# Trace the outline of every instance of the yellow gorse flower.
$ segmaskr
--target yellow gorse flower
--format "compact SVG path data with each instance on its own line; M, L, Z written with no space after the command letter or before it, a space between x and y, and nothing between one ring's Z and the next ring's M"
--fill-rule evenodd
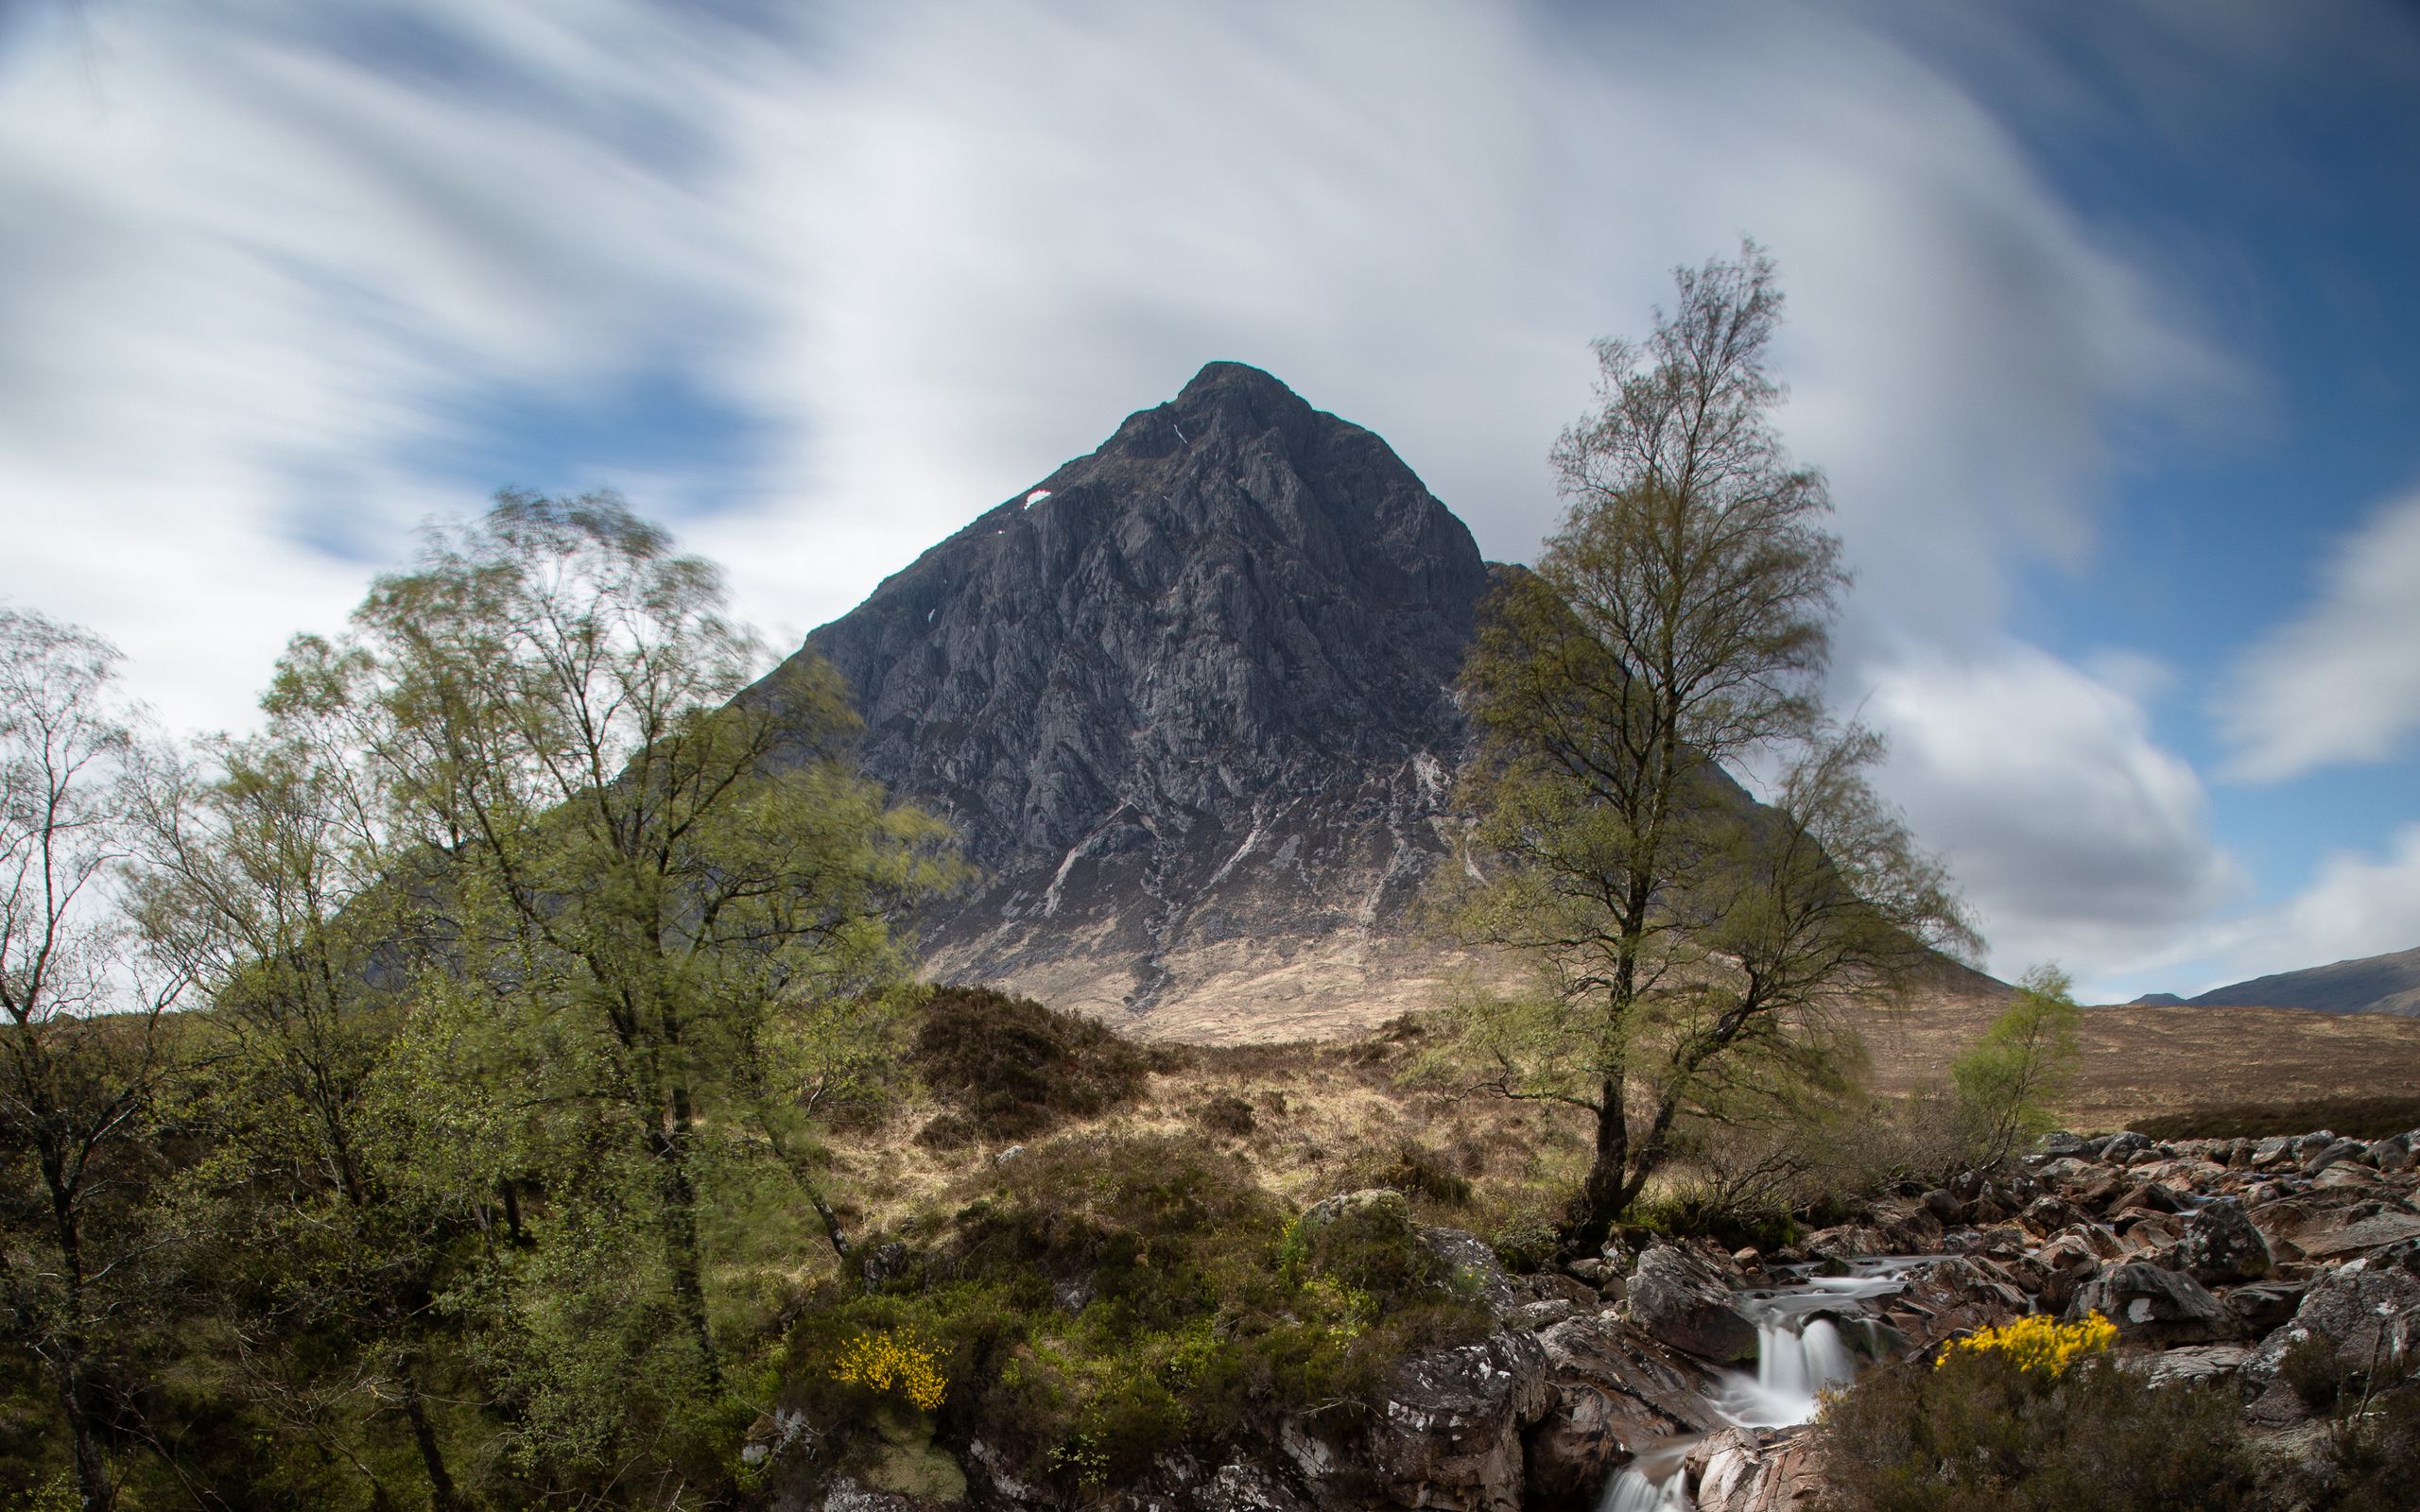
M2117 1337L2117 1327L2097 1310L2081 1321L2064 1325L2046 1315L2026 1316L2000 1327L1984 1329L1953 1342L1936 1360L1936 1369L1947 1364L1952 1355L1962 1352L2004 1355L2022 1369L2059 1376L2080 1358L2104 1352Z
M946 1378L940 1365L938 1351L913 1332L895 1333L888 1330L856 1335L842 1349L830 1373L836 1381L863 1386L879 1393L896 1392L917 1409L928 1411L940 1405L946 1392Z

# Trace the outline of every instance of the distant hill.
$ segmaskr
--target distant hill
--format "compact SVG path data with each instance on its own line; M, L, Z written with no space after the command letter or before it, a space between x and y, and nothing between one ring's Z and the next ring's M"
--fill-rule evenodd
M2131 1001L2127 1005L2170 1006L2183 1005L2187 1000L2177 994L2165 992L2154 992L2144 994Z
M2299 1008L2337 1014L2377 1013L2420 1018L2420 947L2406 951L2259 977L2203 993L2188 1000L2193 1006L2261 1006Z

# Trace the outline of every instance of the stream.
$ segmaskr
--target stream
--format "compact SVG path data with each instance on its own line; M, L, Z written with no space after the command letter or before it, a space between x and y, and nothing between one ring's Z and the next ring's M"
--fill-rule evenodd
M1838 1277L1806 1277L1791 1285L1741 1292L1738 1302L1741 1313L1757 1327L1759 1349L1755 1376L1733 1370L1707 1400L1719 1418L1739 1428L1779 1428L1813 1420L1824 1390L1848 1383L1856 1373L1860 1350L1852 1347L1841 1329L1863 1332L1858 1343L1867 1356L1878 1352L1879 1325L1866 1310L1870 1300L1900 1292L1910 1271L1938 1257L1875 1257L1850 1262L1850 1274ZM1645 1447L1606 1485L1598 1512L1694 1512L1684 1461L1702 1435L1684 1435Z

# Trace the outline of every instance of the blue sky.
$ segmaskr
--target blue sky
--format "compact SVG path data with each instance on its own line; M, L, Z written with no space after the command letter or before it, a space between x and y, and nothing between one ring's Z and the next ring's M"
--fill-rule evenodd
M1780 347L1793 448L1829 473L1858 585L1841 626L1834 694L1892 736L1885 786L1965 884L2004 975L2056 958L2104 1000L2420 945L2420 16L2395 3L2099 5L1243 3L751 4L33 0L0 13L0 596L95 626L127 648L130 682L178 729L238 726L286 635L333 626L424 520L473 511L494 486L617 486L727 566L740 609L784 648L952 528L1088 448L1213 357L1253 361L1391 440L1498 558L1527 558L1557 512L1544 454L1588 399L1591 336L1642 330L1670 271L1757 236L1778 258L1792 317Z

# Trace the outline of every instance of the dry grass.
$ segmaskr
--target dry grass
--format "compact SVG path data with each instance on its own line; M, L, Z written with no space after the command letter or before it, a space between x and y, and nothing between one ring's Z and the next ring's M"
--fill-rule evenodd
M1471 1183L1466 1204L1419 1197L1425 1219L1487 1231L1519 1219L1548 1217L1549 1194L1575 1186L1587 1162L1587 1132L1572 1110L1476 1096L1461 1100L1396 1085L1421 1045L1399 1030L1363 1030L1359 1038L1269 1043L1230 1026L1217 1043L1184 1045L1132 1108L1067 1125L1073 1131L1193 1133L1239 1154L1272 1191L1297 1204L1377 1180L1407 1145ZM2420 1020L2380 1016L2334 1016L2282 1009L2119 1005L2087 1010L2084 1064L2066 1119L2077 1129L2106 1129L2198 1109L2273 1109L2420 1088ZM1005 1147L1000 1142L936 1151L914 1138L943 1108L928 1097L911 1094L879 1124L832 1139L856 1230L886 1228L936 1202ZM1872 1009L1860 1016L1877 1091L1902 1094L1933 1078L2006 1007L2005 990L1976 978L1948 983L1904 1008ZM1250 1128L1238 1129L1232 1106L1250 1108Z

